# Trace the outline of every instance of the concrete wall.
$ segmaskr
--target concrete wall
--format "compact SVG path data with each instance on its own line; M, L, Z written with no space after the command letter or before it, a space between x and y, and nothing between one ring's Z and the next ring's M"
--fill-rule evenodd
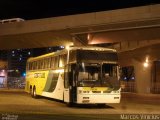
M126 44L122 44L126 46L121 46L121 52L119 52L119 63L122 67L129 66L134 66L135 78L135 82L136 92L139 93L144 93L146 94L151 93L151 89L153 84L153 79L152 72L154 68L153 64L155 60L156 61L160 60L160 52L159 54L160 48L160 44L151 44L144 47L138 47L134 49L130 49L130 47L127 47L127 42ZM146 62L146 58L148 58L148 67L144 67L144 62ZM142 44L146 43L147 42L143 41ZM119 47L119 45L116 46ZM126 49L128 48L128 50Z
M133 63L135 72L135 78L136 82L135 80L136 85L135 83L136 88L136 92L139 93L150 93L151 83L151 65L150 63L148 67L144 67L142 62L136 61L138 60L133 59Z

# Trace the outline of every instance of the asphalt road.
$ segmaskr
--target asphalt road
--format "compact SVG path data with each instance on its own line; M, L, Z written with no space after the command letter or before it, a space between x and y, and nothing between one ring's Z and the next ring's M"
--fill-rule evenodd
M159 99L158 101L156 97L136 96L124 95L123 94L122 99L120 104L108 104L104 107L98 107L95 105L88 105L69 107L64 103L62 102L49 99L42 97L38 99L31 98L30 95L22 91L0 91L0 120L52 120L104 120L112 120L125 119L124 115L128 115L126 116L130 118L130 115L136 115L131 117L137 117L134 119L141 119L141 115L157 115L157 119L160 119L160 104Z

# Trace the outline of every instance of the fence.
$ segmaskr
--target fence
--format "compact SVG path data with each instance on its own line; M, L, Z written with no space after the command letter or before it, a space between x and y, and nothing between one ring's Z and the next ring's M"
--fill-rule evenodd
M25 85L25 78L23 77L8 77L7 80L7 87L10 88L19 88L24 89Z
M151 90L151 93L156 94L160 94L160 83L159 82L155 83L157 82L153 83Z
M136 88L135 83L134 81L121 81L121 86L122 90L121 88L122 92L136 92Z

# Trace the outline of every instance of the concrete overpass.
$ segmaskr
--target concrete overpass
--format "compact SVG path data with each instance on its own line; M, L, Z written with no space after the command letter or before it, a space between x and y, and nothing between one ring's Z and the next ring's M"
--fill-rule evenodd
M73 15L58 17L49 18L32 20L28 20L23 22L0 24L0 49L24 48L48 47L58 45L69 45L73 44L78 45L94 44L109 43L118 43L122 41L131 41L154 40L159 40L160 36L160 13L159 15L160 8L160 4L155 5L151 5L139 7L128 8L116 10L107 11L90 13ZM155 41L158 42L160 41Z

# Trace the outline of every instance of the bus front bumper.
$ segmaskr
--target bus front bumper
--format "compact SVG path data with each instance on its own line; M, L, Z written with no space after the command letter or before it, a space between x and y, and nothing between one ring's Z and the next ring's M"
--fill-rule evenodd
M120 94L113 94L109 93L111 94L78 94L77 97L77 103L80 104L100 104L115 103L120 103L120 98L121 98Z

